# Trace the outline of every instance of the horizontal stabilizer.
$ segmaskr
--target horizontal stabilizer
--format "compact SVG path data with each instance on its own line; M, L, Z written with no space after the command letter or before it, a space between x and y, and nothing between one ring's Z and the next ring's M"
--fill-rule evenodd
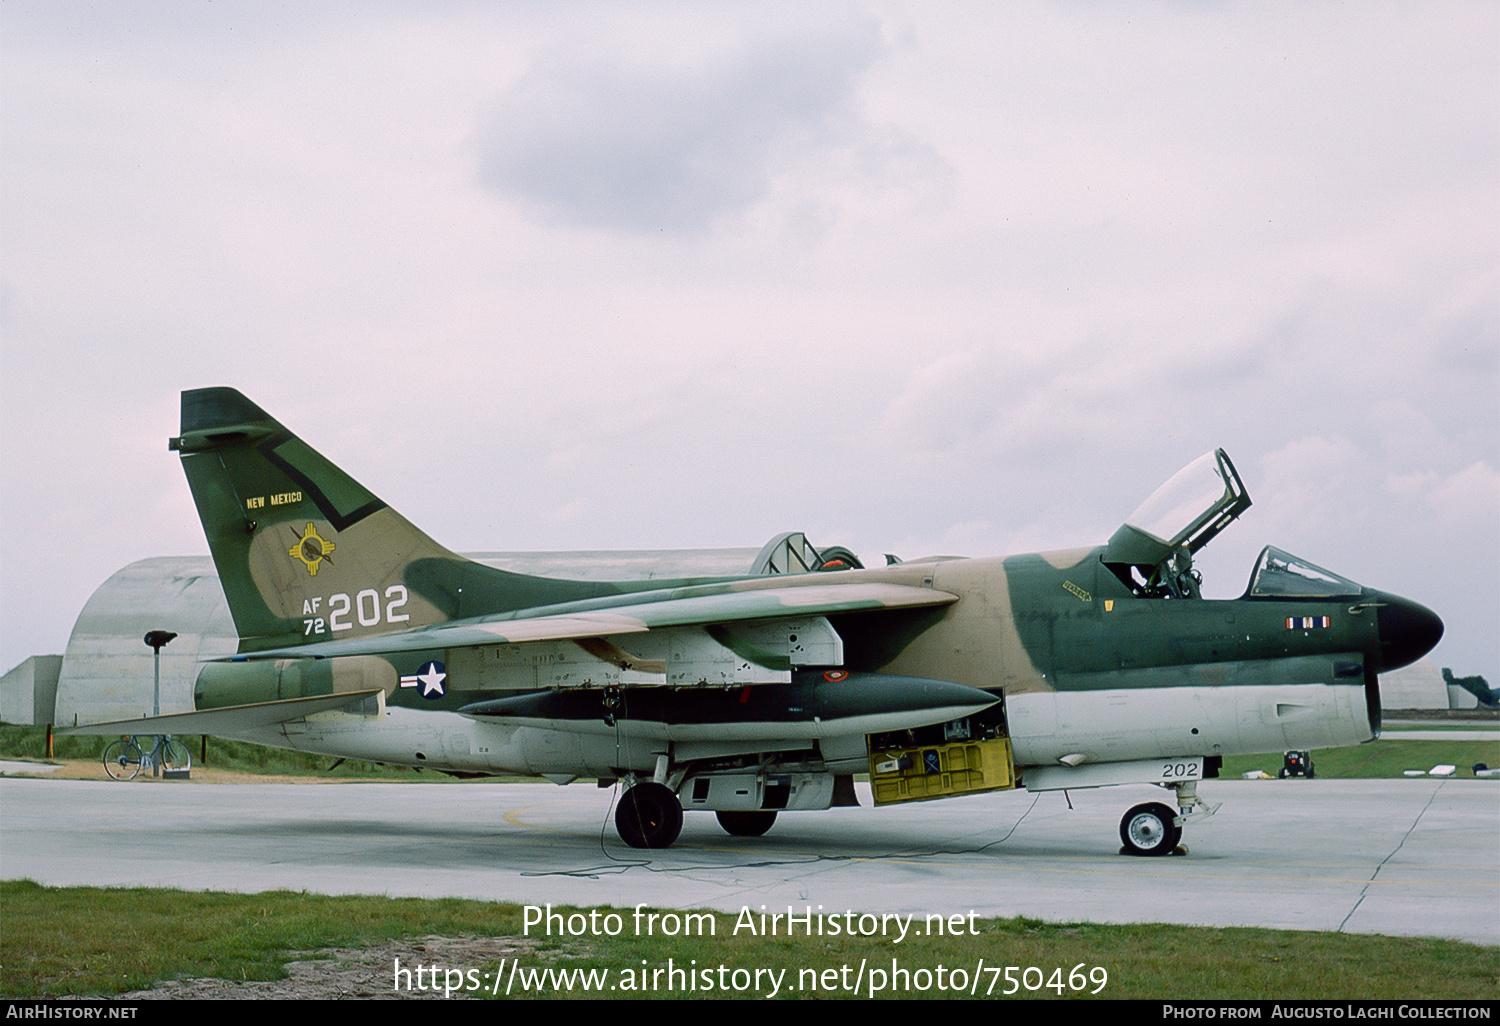
M268 726L343 707L363 701L381 693L378 689L329 695L254 703L208 710L107 722L77 727L57 732L60 736L85 735L205 734L230 734L240 731Z
M957 602L957 596L927 587L871 582L727 591L655 601L637 601L604 608L542 616L476 619L398 633L272 649L223 657L219 661L297 657L323 658L459 648L471 646L592 638L685 626L776 619L795 616L819 616L858 611L939 606Z

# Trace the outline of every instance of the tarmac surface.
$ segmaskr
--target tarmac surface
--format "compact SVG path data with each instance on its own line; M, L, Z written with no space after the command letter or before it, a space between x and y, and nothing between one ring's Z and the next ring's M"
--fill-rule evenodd
M142 885L251 892L273 889L431 897L452 896L536 904L777 911L866 912L1032 917L1045 920L1265 927L1452 938L1500 945L1500 782L1461 779L1209 781L1199 786L1204 800L1224 803L1218 814L1185 830L1186 856L1146 859L1119 856L1119 818L1130 805L1171 797L1156 787L1120 787L1070 794L1008 792L874 810L861 784L862 808L784 814L764 838L730 838L707 813L688 814L680 841L667 851L639 851L620 843L612 827L613 792L584 785L519 784L99 782L0 778L0 876L52 885Z

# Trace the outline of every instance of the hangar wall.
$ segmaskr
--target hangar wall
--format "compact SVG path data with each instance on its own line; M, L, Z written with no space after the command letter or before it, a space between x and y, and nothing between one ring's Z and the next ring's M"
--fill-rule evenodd
M0 722L21 725L42 725L50 722L55 703L57 685L63 659L62 655L40 655L30 657L9 671L0 682Z
M142 640L147 631L161 629L180 635L161 651L161 713L166 714L193 710L192 692L201 659L234 654L238 641L219 580L210 556L192 557L158 557L133 563L114 574L93 593L78 617L63 659L57 690L55 725L65 727L151 715L153 694L153 652Z
M1478 704L1469 694L1461 693L1470 700L1465 704L1454 702L1437 666L1427 657L1410 665L1380 676L1381 704L1384 710L1472 708Z

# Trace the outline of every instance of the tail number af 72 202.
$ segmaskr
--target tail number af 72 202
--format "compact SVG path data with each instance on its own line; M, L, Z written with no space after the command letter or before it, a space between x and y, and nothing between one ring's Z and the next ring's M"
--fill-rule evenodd
M355 626L352 617L363 627L375 627L383 623L392 624L410 621L410 613L398 612L408 603L409 595L406 586L397 584L385 589L383 604L381 595L373 588L359 591L352 597L346 593L337 593L327 598L328 617L318 616L304 617L304 636L348 630ZM304 613L317 613L324 599L312 598L304 601Z

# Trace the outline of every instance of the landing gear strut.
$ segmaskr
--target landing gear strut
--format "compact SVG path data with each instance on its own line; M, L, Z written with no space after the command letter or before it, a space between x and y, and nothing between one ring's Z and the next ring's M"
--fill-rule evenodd
M629 788L620 799L615 818L618 834L629 846L637 848L667 848L679 837L683 821L683 812L679 799L673 791L663 784L652 781L642 781Z

